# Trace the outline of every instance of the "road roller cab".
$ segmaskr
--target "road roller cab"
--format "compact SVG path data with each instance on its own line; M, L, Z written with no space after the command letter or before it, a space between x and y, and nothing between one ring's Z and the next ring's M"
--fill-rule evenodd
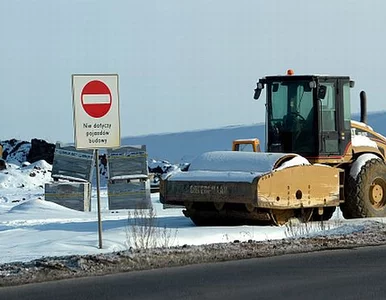
M326 161L322 158L343 157L347 147L351 140L351 132L350 87L354 87L354 82L347 76L303 75L287 75L283 76L268 76L259 80L254 96L257 100L264 88L266 92L266 124L267 128L266 145L266 152L296 153L308 158L312 162Z

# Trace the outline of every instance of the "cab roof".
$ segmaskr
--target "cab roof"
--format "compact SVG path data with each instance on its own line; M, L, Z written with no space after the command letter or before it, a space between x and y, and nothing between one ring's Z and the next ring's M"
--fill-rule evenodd
M341 79L350 80L350 76L341 76L329 75L315 74L311 74L309 75L272 75L263 77L262 79L268 81L288 81L311 80L315 80L319 79L323 80L330 79Z

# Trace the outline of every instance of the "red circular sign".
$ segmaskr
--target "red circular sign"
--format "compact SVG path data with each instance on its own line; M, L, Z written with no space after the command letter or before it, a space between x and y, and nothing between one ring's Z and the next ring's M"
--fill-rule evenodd
M97 80L94 80L87 83L82 90L81 95L81 100L82 106L86 113L90 116L94 118L100 118L106 115L109 111L111 107L112 103L112 99L111 92L107 85L101 81Z

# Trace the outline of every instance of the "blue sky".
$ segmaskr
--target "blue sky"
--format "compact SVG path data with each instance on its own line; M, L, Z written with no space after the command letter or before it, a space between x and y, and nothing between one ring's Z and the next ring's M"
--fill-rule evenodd
M352 0L298 1L272 0L212 1L208 0L182 1L178 0L148 1L112 0L108 1L52 0L0 0L0 78L2 109L0 121L1 139L15 138L28 140L35 137L52 141L73 142L73 114L71 88L71 75L82 73L119 73L121 129L121 137L168 132L176 132L233 125L260 123L264 121L264 101L254 101L252 97L257 79L265 75L282 74L290 67L298 74L315 73L351 76L357 83L352 92L353 112L359 111L359 91L366 90L369 100L368 107L370 111L386 110L384 83L386 64L385 19L386 2L382 0L362 1Z

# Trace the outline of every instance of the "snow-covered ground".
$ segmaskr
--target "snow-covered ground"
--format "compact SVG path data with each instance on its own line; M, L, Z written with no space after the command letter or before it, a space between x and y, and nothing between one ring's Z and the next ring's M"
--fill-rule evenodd
M0 264L19 261L26 261L49 256L60 256L76 254L95 254L126 250L133 246L133 234L128 224L133 224L134 212L129 210L109 211L108 207L106 181L102 176L101 197L102 223L102 237L103 247L99 250L96 192L94 184L90 212L75 211L51 202L45 201L44 196L44 184L51 181L51 170L52 166L44 161L39 161L32 164L22 163L28 151L28 142L19 147L18 151L9 155L7 159L7 169L0 172ZM356 220L344 220L338 208L331 220L324 222L323 227L319 222L311 223L305 225L299 224L278 227L274 226L197 227L187 218L183 214L181 208L165 209L159 201L159 194L155 193L151 197L155 216L154 225L158 230L159 234L154 237L158 245L165 244L165 233L167 233L167 246L198 245L239 241L265 241L319 234L326 235L345 235L362 230L365 224L372 222L386 223L386 219ZM204 149L203 144L198 141L190 146L190 153L196 155L206 151L210 151L216 144L216 138L220 136L223 141L227 129L222 128L218 131L214 130L201 133L202 137L209 134L212 145ZM185 134L174 134L176 144L170 142L169 149L178 149L178 145L191 139L191 133ZM148 147L150 154L153 149L158 149L157 157L168 159L168 151L151 144L154 148ZM163 160L159 168L173 171L176 166ZM233 127L228 130L232 134L226 138L229 142L229 149L233 138ZM154 161L150 155L149 160L149 166L156 167L159 161ZM6 145L4 150L11 151ZM146 138L140 141L146 144ZM378 127L374 124L375 131Z
M91 212L79 212L44 200L44 183L51 181L50 167L43 160L25 167L19 167L11 164L8 169L0 173L0 185L2 189L0 200L0 263L16 261L26 261L46 256L59 256L75 254L103 253L129 249L127 234L129 212L132 217L134 212L128 210L108 211L106 187L102 185L101 192L102 223L103 233L103 249L98 249L98 228L95 189L93 192ZM172 236L170 240L170 246L183 245L196 245L231 241L238 240L242 241L251 239L255 240L278 239L285 237L285 228L272 226L264 227L245 226L231 227L197 227L187 218L182 213L182 209L163 209L163 205L159 201L159 193L154 193L152 197L156 226L162 229L168 228Z
M51 181L51 166L44 161L39 161L35 163L21 165L9 164L7 169L0 172L0 185L1 189L0 200L0 264L18 261L28 261L42 257L78 254L90 254L105 253L126 250L133 246L130 228L127 220L134 217L134 212L129 210L109 211L108 207L106 187L102 180L101 195L102 221L103 232L102 236L103 248L99 249L96 195L95 188L93 192L91 212L79 212L44 200L44 184ZM159 200L159 194L155 193L151 195L155 215L154 222L160 233L167 231L169 236L167 242L167 246L196 245L231 242L235 240L241 241L263 241L310 235L320 232L325 235L332 234L348 234L361 229L364 220L344 220L338 211L330 221L325 222L323 229L319 223L279 227L273 226L200 227L196 227L189 219L183 216L181 209L164 209ZM162 240L162 233L154 237ZM376 221L386 222L384 219Z

